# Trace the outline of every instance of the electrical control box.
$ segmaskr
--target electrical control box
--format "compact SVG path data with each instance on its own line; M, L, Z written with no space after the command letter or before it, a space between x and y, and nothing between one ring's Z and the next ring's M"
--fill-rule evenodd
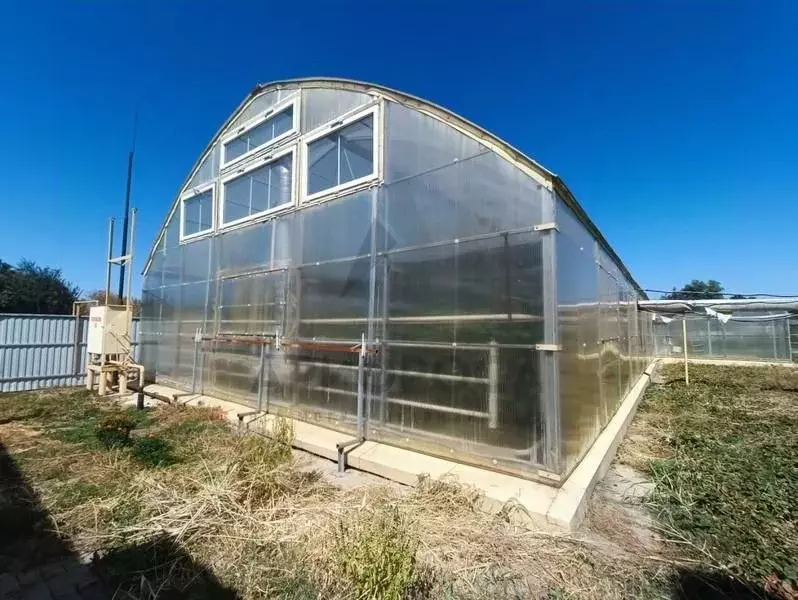
M128 313L124 306L95 306L90 308L87 351L90 354L116 355L130 353L130 324L128 320Z

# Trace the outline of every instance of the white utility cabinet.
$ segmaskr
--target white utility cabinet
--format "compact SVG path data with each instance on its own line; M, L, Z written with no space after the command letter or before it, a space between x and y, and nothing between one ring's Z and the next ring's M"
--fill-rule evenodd
M130 341L129 337L130 327L128 320L128 313L123 306L95 306L90 308L87 351L89 354L112 355L128 354L130 350Z

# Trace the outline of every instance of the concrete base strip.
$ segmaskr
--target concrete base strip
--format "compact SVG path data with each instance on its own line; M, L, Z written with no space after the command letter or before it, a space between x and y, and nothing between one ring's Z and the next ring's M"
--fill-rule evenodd
M427 475L433 479L452 479L463 485L476 488L483 493L483 508L490 512L505 511L510 519L531 529L558 530L572 530L579 526L584 516L590 495L596 484L605 475L647 385L655 363L652 363L626 396L616 414L575 469L559 488L528 480L372 441L366 441L347 453L347 463L350 467L371 473L410 486L415 486L422 475ZM300 449L333 461L337 460L336 444L353 438L344 434L299 420L289 419L293 426L294 446ZM249 410L242 405L203 395L198 395L184 404L221 408L233 424L239 423L238 414ZM249 415L243 419L249 430L270 436L279 417L270 414ZM161 385L148 385L145 390L168 396L181 391Z
M688 364L700 364L722 366L765 367L775 367L798 368L798 363L791 362L750 360L723 359L695 358L688 357ZM664 364L684 364L683 358L669 357L661 359Z

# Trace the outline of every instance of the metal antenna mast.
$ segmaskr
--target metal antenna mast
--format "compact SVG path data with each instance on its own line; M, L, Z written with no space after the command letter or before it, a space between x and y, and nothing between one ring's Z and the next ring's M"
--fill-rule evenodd
M130 207L131 186L134 157L137 133L138 111L138 105L134 113L133 135L132 146L129 153L128 164L126 190L122 235L120 257L129 254L128 249L128 238ZM125 276L126 264L121 262L119 276L118 293L119 301L122 302L124 297Z

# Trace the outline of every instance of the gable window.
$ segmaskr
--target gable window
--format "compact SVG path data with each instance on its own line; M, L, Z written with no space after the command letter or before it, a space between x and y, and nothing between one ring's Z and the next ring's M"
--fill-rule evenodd
M286 102L283 102L269 109L259 116L238 128L235 132L226 138L222 145L222 166L245 159L260 150L266 148L295 133L298 129L298 108L297 103L298 95Z
M213 228L213 204L214 196L212 183L189 191L181 197L181 207L180 236L181 240L200 235L209 231Z
M294 172L294 147L278 155L266 157L223 178L221 197L221 225L226 226L248 220L280 209L293 204Z
M338 192L376 178L378 174L377 165L378 134L376 130L378 119L377 107L372 107L366 111L321 127L307 137L304 145L305 159L305 171L303 181L306 201L317 197Z

